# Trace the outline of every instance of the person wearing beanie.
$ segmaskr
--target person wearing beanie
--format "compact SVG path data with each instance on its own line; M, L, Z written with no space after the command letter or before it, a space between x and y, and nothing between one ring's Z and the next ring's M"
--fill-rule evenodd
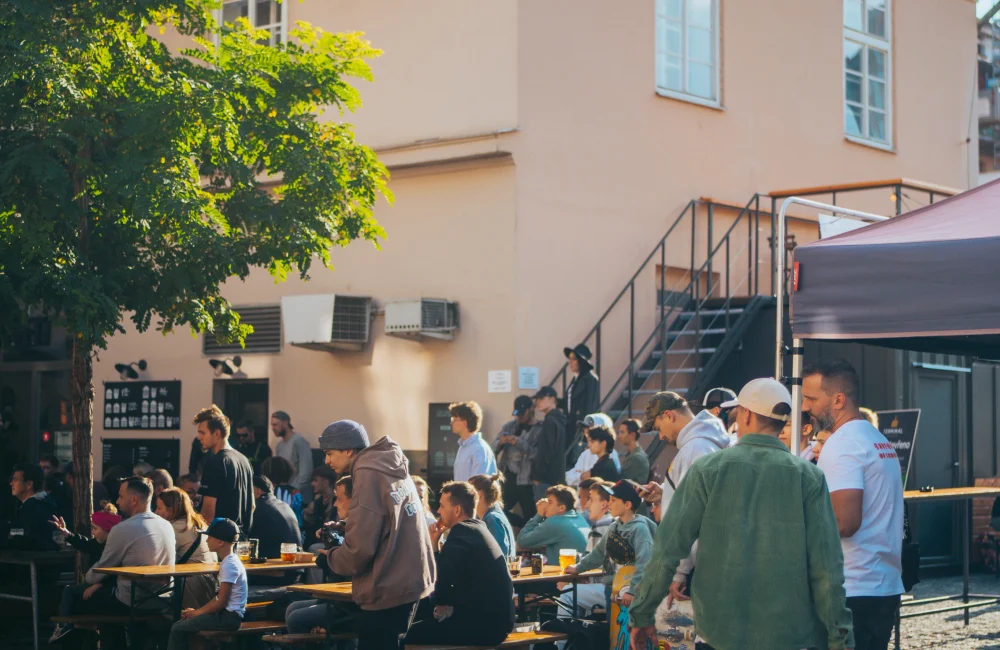
M253 479L253 488L255 499L255 508L253 522L248 536L259 540L258 555L267 558L279 558L281 543L293 543L301 545L302 537L297 518L291 507L275 496L273 484L267 476L257 475ZM274 580L275 576L253 576L251 581L254 585L263 584L290 584L296 577L294 573L290 577Z
M642 503L639 492L640 486L632 480L620 480L612 485L602 484L600 488L609 492L609 514L615 518L595 547L576 564L567 568L565 572L571 574L580 573L603 566L607 575L603 578L607 609L610 613L612 599L619 603L625 613L633 600L632 586L639 584L653 547L652 530L648 519L635 513ZM612 584L617 580L622 586L617 593L612 593ZM621 626L627 630L627 622Z
M64 519L58 516L53 518L52 523L60 533L64 535L67 543L77 550L87 554L92 561L96 561L104 551L108 535L112 528L122 521L114 506L108 505L106 510L93 513L91 527L92 537L74 533L69 530ZM74 599L82 598L89 585L85 583L78 585L72 584L65 587L62 594L59 609L59 616L72 616ZM51 644L66 636L75 629L73 624L65 623L57 625L50 639ZM116 583L112 580L101 584L100 589L109 589L112 594Z
M248 583L245 568L233 547L240 534L240 529L234 521L218 517L211 522L206 533L208 549L217 554L220 560L220 567L218 576L219 588L217 596L205 605L197 609L188 608L181 611L181 620L174 623L170 629L167 650L184 650L189 647L188 635L202 631L234 631L239 629L245 615L248 596Z
M333 573L351 577L353 600L360 608L358 619L359 650L381 650L398 647L401 634L405 633L418 601L432 593L436 579L436 569L429 531L423 517L423 506L409 471L407 459L399 445L386 435L371 445L366 430L361 424L348 420L341 420L328 425L320 437L320 447L325 451L325 463L339 475L351 474L353 487L343 544L327 553L328 564Z

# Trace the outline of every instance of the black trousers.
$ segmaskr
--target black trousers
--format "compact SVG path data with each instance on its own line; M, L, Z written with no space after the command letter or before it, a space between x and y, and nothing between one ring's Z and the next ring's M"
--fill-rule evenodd
M71 615L88 615L129 616L129 606L121 602L115 595L115 589L102 587L95 592L88 601L82 598L82 590L76 589L72 592L72 600L69 604L71 611ZM101 647L113 650L125 647L125 629L120 626L110 626L101 630ZM71 636L66 638L63 646L69 648L82 647L84 641L80 632L76 632Z
M890 640L900 602L900 595L884 597L850 597L846 599L846 604L852 613L855 642L855 650L886 650Z
M512 629L502 625L498 625L494 617L472 616L463 616L457 612L440 623L434 617L420 621L412 625L404 640L404 644L451 645L475 645L492 646L502 643Z
M381 610L360 610L358 614L358 633L359 637L358 650L395 650L400 648L400 638L406 633L417 604L415 602Z
M512 525L521 526L536 514L536 509L532 485L517 485L517 475L506 471L502 490L506 516ZM515 505L521 505L521 517L511 511Z

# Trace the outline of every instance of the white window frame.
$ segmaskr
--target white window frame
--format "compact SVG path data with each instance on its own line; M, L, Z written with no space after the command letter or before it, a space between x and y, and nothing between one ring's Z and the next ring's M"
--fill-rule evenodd
M291 0L283 0L278 6L281 31L281 43L287 42L288 38L289 23L288 18L288 8ZM256 0L247 0L248 9L248 13L247 17L251 25L256 26ZM221 8L213 11L217 23L221 28L222 24L223 9ZM224 0L223 4L229 4L233 2L237 2L242 0ZM217 32L214 39L217 46L219 42L219 34ZM271 25L258 29L269 29L276 25Z
M843 127L845 137L848 141L888 151L894 152L893 109L894 88L893 83L892 28L892 0L885 0L885 21L886 33L884 39L843 25L843 11L841 17L843 29L840 52L842 71L841 81L842 103L845 119ZM868 54L869 47L885 53L885 140L878 140L869 136L869 112L868 95L869 91ZM846 127L846 112L848 104L846 93L846 84L848 72L844 52L846 41L862 46L861 95L860 104L851 100L850 105L862 107L862 135L848 134ZM867 30L867 0L861 0L862 18L862 29ZM858 74L852 70L851 74Z
M666 21L673 20L666 17L666 3L670 0L656 0L655 30L656 56L655 74L656 78L656 91L659 95L712 108L722 109L721 86L721 0L711 0L712 20L712 51L713 55L712 68L712 91L715 98L708 98L686 92L673 89L660 85L660 81L665 62L660 50L665 49L666 35ZM688 83L687 24L687 0L681 0L681 74L686 89Z

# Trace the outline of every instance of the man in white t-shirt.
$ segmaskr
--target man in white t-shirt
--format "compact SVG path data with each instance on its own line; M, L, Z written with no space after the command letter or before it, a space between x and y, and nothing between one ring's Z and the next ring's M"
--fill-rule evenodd
M167 650L183 650L187 648L190 634L205 630L220 631L234 631L240 628L245 614L248 596L247 577L244 566L235 552L234 546L239 535L239 527L232 521L221 517L212 521L206 533L208 549L220 557L219 590L217 597L199 609L186 609L181 612L181 620L172 625L169 635Z
M903 590L901 561L904 521L903 487L899 460L890 443L859 411L859 378L853 367L844 360L820 361L803 372L802 411L811 414L818 428L832 432L822 451L818 465L825 474L842 542L847 603L853 614L856 650L886 650Z

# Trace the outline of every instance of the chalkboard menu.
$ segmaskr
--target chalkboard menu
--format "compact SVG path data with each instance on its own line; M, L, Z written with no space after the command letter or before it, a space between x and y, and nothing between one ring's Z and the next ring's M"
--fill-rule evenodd
M449 403L430 403L429 407L428 442L428 476L452 478L455 460L458 448L458 436L451 431Z
M149 463L155 468L168 470L175 480L180 476L180 441L176 439L111 439L103 438L103 472L115 465L123 466L131 473L132 467L140 461Z
M921 409L909 409L908 410L878 411L879 429L889 442L891 449L880 450L880 456L889 453L898 457L901 467L903 483L905 489L908 476L911 470L913 456Z
M180 403L181 381L169 381L123 382L104 382L104 407L103 420L105 429L120 430L132 429L167 430L179 430L181 426L181 416Z

